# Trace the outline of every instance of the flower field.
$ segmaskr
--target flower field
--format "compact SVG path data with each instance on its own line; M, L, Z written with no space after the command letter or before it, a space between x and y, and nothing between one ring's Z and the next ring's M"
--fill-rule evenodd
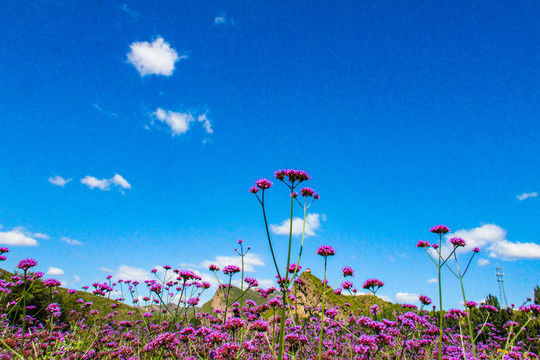
M439 296L436 306L428 296L420 296L421 307L386 303L377 298L376 293L385 284L380 279L370 279L357 283L353 267L347 266L342 269L328 268L328 258L336 254L331 245L321 245L316 252L324 263L322 280L302 270L303 235L300 244L292 244L292 220L288 255L277 258L273 248L271 235L267 230L269 248L276 270L276 287L262 289L256 279L244 276L244 268L233 265L208 267L220 284L215 290L194 272L166 266L152 271L156 278L141 283L127 279L107 279L78 290L61 288L58 280L44 279L36 259L19 260L16 275L3 270L0 282L0 310L1 316L0 359L300 359L537 359L540 346L540 306L527 299L516 309L499 307L495 298L488 298L484 304L467 301L463 281L473 257L480 249L475 248L466 264L460 268L456 250L466 245L465 239L452 238L453 251L443 253L441 244L443 236L451 230L442 224L431 228L437 242L418 241L417 248L424 250L437 269L439 277ZM305 187L298 190L297 185L311 179L306 172L298 170L278 170L274 177L290 188L291 220L294 207L300 206L306 219L308 208L321 197L312 189ZM441 275L442 271L451 271L461 285L464 308L443 310ZM264 224L268 231L265 196L274 184L267 179L259 179L249 190L261 205ZM204 291L216 292L222 306L204 312L199 299ZM327 272L343 273L342 280L337 284L328 284ZM239 240L237 253L242 259L251 250ZM0 260L7 260L9 248L0 248ZM356 289L360 286L372 294L359 296ZM234 288L233 281L239 279L242 285ZM287 263L281 269L277 263ZM309 298L316 306L307 303Z

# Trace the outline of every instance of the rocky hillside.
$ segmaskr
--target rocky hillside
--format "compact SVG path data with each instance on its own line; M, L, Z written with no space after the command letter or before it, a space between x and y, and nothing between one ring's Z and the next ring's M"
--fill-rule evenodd
M325 309L332 308L339 308L340 310L337 319L347 319L350 315L357 314L369 314L369 308L374 304L379 305L383 314L388 318L392 317L393 312L400 309L400 305L391 303L383 300L376 296L370 295L359 295L355 296L347 295L336 295L333 291L329 291L325 297ZM321 304L323 286L322 281L311 273L304 272L300 275L300 279L304 281L306 285L294 285L292 293L296 298L295 304L299 318L303 318L317 314L314 308L319 308ZM225 302L221 290L218 289L211 300L204 304L198 311L211 313L213 309L218 309L223 310L225 307ZM244 296L243 300L254 300L258 305L269 301L258 294L256 291L249 290ZM232 302L240 297L241 293L240 289L232 287L230 297L230 302Z

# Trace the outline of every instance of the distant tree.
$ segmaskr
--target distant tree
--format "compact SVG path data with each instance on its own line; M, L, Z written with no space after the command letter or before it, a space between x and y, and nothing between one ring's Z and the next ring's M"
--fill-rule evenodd
M500 305L497 297L491 294L488 294L488 295L485 302L486 305L490 305L493 306L499 310L500 310Z
M534 289L534 302L536 305L540 305L540 286L537 285Z

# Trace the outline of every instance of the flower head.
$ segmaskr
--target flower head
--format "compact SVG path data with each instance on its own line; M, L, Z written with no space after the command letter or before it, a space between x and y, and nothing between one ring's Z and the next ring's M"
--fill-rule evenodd
M474 247L472 251L475 253L481 252L479 251L481 250L477 247L475 247L475 249Z
M61 285L60 281L59 281L55 279L48 279L44 281L44 285L48 288L52 287L56 287Z
M289 169L285 170L279 170L275 172L275 178L279 180L284 181L285 176L287 176L289 182L299 181L300 182L311 179L310 178L310 177L305 171L301 170L296 170Z
M349 281L344 281L342 284L343 289L348 290L349 290L353 287L353 283Z
M343 271L343 276L346 277L350 276L353 277L354 275L354 271L351 267L347 266L345 266L342 271Z
M6 253L9 252L9 248L5 247L0 247L0 254Z
M327 245L323 245L317 249L317 253L315 254L325 257L331 256L335 255L335 251L331 246Z
M37 261L33 259L28 258L20 261L19 262L17 266L19 269L24 270L28 270L28 269L37 265Z
M364 282L363 287L365 289L367 289L373 292L374 294L380 287L384 286L384 282L381 281L377 279L369 279Z
M212 263L209 267L209 270L212 271L219 271L220 269L217 265L213 264Z
M416 243L416 247L421 248L426 248L430 247L430 246L429 242L423 240L419 240L417 244Z
M433 227L429 230L433 233L436 233L440 235L445 234L449 232L450 232L450 230L447 226L443 225L437 225Z
M302 266L295 264L290 264L288 270L288 272L292 274L293 273L300 271L300 270L302 267Z
M257 186L253 185L254 186L250 187L248 191L254 194L256 194L259 190L259 188Z
M450 239L450 243L454 245L456 247L462 247L466 245L466 243L464 239L457 237L455 237Z
M227 265L223 270L223 272L224 274L232 276L232 275L241 271L241 270L238 266L232 265Z
M315 192L314 190L308 187L305 187L301 189L301 192L302 196L307 197L312 197Z
M424 295L420 295L419 298L420 302L424 305L429 305L433 302L432 301L429 297Z
M269 188L274 184L267 179L258 179L260 180L256 180L255 183L257 187L264 190Z
M255 287L259 286L259 284L257 280L253 278L247 277L243 280L251 287Z
M467 300L466 305L469 309L475 308L478 304L476 302L472 301L468 301Z

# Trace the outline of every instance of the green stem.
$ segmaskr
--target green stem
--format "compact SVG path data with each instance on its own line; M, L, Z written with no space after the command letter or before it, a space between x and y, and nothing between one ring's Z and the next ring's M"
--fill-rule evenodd
M327 257L325 256L324 277L323 281L322 302L321 320L320 325L320 331L318 349L319 360L321 360L322 356L322 340L324 327L324 323L325 297L326 278L327 262Z
M283 291L282 302L282 308L280 326L279 347L278 360L282 360L284 352L284 344L286 317L287 291L289 285L287 275L288 277L288 269L290 264L290 260L292 240L293 216L294 196L293 198L294 188L294 181L291 185L291 195L290 193L291 203L290 222L289 241L288 248L287 263L285 271L285 278L280 278Z
M456 262L456 266L458 271L461 288L462 293L463 297L464 306L466 310L468 309L467 304L466 297L464 289L463 280L463 276L460 271L459 265L457 261L457 257L455 253L454 252L454 257ZM468 313L467 318L469 334L471 339L472 348L473 352L473 356L476 357L475 344L473 332L470 315ZM468 311L472 312L472 309Z
M441 255L442 249L442 234L439 234L440 238L439 245L439 249L438 274L439 296L439 306L440 304L439 313L439 340L438 355L438 359L441 360L442 354L442 350L443 328L443 321L442 300L442 296L441 273L441 269L442 265L441 263L442 253Z

